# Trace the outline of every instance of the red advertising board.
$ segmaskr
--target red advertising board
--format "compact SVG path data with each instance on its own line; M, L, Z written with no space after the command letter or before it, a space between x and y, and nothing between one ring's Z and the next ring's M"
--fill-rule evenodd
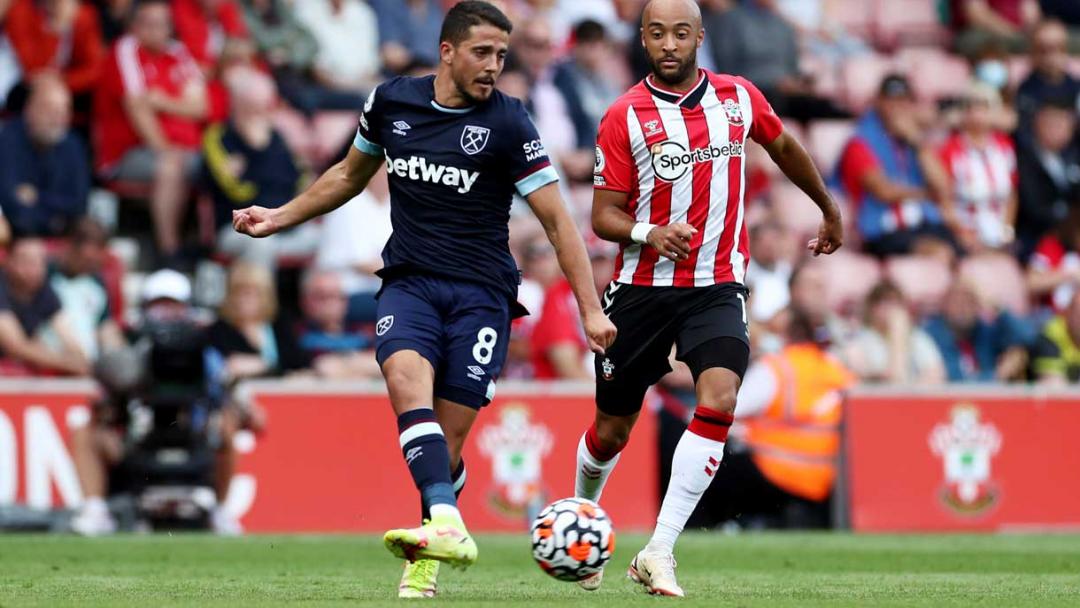
M262 382L249 385L251 398L267 411L267 429L260 437L242 432L234 443L241 455L225 504L250 532L378 532L415 523L419 518L419 500L398 446L395 418L381 388L327 383L290 384ZM461 505L471 529L478 531L519 531L526 528L527 513L556 498L572 495L576 448L581 434L594 417L591 386L506 384L494 403L480 413L465 449L468 479ZM21 503L43 508L77 506L82 498L68 443L68 426L85 423L94 388L91 383L65 380L0 381L0 504ZM652 527L658 507L655 417L643 415L602 500L617 526L624 531Z
M377 393L362 394L324 391L314 394L280 387L269 390L252 390L255 401L268 411L268 431L240 460L238 485L251 475L253 499L241 522L251 531L351 531L378 532L415 523L419 517L419 500L398 446L395 418L385 396ZM494 403L481 412L466 444L467 484L460 503L470 529L489 531L519 531L527 528L526 513L554 499L572 495L577 443L594 416L592 390L543 385L520 385L513 391L502 387ZM622 530L647 529L654 524L657 511L657 442L654 416L644 414L603 496L603 506ZM239 511L247 501L237 497Z
M1031 390L1002 388L922 394L859 390L849 398L844 419L851 527L859 531L916 531L1080 528L1080 441L1076 441L1080 423L1080 394L1042 394Z

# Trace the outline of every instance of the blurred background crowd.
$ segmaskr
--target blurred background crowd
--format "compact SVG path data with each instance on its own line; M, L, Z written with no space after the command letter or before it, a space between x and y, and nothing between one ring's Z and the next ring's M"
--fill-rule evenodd
M99 355L116 346L158 306L212 321L211 342L221 355L224 380L276 375L362 379L379 377L371 349L381 247L390 231L386 177L381 173L358 198L319 221L261 241L233 234L230 210L254 204L273 207L284 203L347 150L364 97L381 81L396 74L429 74L438 60L437 38L446 0L0 0L0 210L0 238L7 246L0 279L0 374L87 376ZM1080 4L1069 0L700 0L707 35L698 60L706 68L745 76L757 84L811 153L844 210L848 231L845 249L830 258L809 259L802 246L819 225L817 209L779 173L759 147L750 143L745 195L751 252L749 317L755 355L777 354L794 344L813 344L841 363L854 382L923 384L973 381L1069 383L1080 380L1080 142L1076 136L1080 79ZM648 71L636 34L643 0L498 0L516 25L500 89L524 100L563 179L564 193L586 236L600 290L612 275L615 247L591 237L588 226L596 124L610 103ZM538 223L517 203L512 219L511 246L524 275L520 299L533 313L515 325L507 379L587 379L592 372L571 293ZM760 365L747 379L747 393L767 400L778 376ZM676 365L660 400L690 394L690 373Z

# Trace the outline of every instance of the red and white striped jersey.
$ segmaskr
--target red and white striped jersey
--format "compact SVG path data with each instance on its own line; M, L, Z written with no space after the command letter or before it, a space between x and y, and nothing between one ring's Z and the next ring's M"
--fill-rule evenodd
M701 71L699 81L691 90L680 95L660 88L650 76L630 89L609 108L599 126L593 187L628 193L628 210L637 221L659 225L687 222L699 230L691 241L691 254L688 260L676 262L660 257L655 249L637 244L622 244L617 260L614 280L621 283L650 286L702 287L727 282L743 283L749 256L747 231L744 223L745 145L747 136L762 145L773 142L783 131L782 123L758 89L744 78Z
M1015 150L1011 139L1003 133L995 133L982 145L977 144L964 134L958 133L951 136L942 147L940 153L945 167L951 178L955 207L959 220L964 227L977 233L981 241L988 246L997 247L1005 243L1005 232L1007 207L1016 190L1018 178Z

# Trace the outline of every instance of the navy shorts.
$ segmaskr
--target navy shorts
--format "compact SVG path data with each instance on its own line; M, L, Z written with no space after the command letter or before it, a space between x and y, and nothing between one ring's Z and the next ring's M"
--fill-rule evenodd
M512 318L510 301L505 294L485 285L425 275L411 275L388 280L378 296L376 334L376 353L380 366L395 352L412 349L430 362L435 372L435 397L478 409L488 404L494 396L496 382L507 357L510 325Z

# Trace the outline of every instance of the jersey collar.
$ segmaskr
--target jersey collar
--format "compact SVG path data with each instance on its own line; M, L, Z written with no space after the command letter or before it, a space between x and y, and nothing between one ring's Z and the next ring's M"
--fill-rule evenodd
M431 107L441 112L449 114L465 114L470 112L477 106L469 106L461 108L453 108L441 105L435 99L435 93L434 88L435 76L430 76L428 84L429 88L430 102Z
M664 88L655 81L652 74L647 75L644 80L644 84L654 96L664 101L689 109L695 107L701 100L707 89L707 80L704 70L698 68L699 78L697 83L688 91L684 93L680 93L668 90Z

